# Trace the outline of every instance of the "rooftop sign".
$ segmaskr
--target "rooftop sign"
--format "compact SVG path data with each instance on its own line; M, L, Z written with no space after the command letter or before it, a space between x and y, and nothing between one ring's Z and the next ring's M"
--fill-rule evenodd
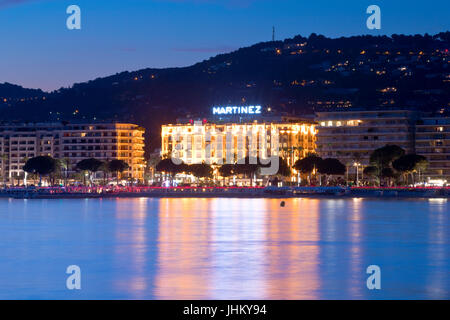
M212 111L214 115L222 115L243 114L261 114L262 107L259 105L255 105L253 106L220 106L214 107L213 106Z

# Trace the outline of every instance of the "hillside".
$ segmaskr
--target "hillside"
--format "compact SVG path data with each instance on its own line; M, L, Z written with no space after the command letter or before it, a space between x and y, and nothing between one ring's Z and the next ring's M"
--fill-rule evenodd
M10 106L19 102L27 100L30 101L41 99L45 94L42 90L38 89L30 89L24 88L20 86L5 82L4 84L0 83L0 106Z
M260 43L228 54L223 54L185 68L147 69L131 72L125 72L79 84L50 93L21 90L0 86L0 105L0 120L10 119L36 121L43 120L118 119L137 123L147 128L147 137L152 149L159 146L160 124L174 121L177 117L189 114L209 114L211 106L226 104L262 104L276 110L303 114L326 108L365 106L406 107L427 110L448 109L450 102L450 62L450 31L432 36L428 35L380 37L365 36L331 39L313 34L308 38L299 36L281 41Z

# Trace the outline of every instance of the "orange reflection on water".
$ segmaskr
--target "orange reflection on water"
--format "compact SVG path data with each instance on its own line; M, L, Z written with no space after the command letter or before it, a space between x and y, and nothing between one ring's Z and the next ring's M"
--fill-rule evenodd
M363 294L364 287L360 285L364 280L356 275L363 275L364 267L362 261L362 253L361 242L362 234L361 227L362 203L363 199L359 198L353 198L352 203L350 206L351 210L349 213L350 217L349 230L348 234L350 239L350 259L352 262L349 266L350 270L350 274L353 275L348 277L350 283L346 286L349 288L351 296L359 298L362 298Z
M319 199L293 199L286 202L286 208L280 208L280 200L271 200L267 201L270 213L267 217L266 237L268 242L267 253L265 258L267 267L266 273L267 293L266 299L318 299L317 291L320 285L319 273L319 228L318 224L319 216Z
M212 277L212 299L258 299L265 296L266 287L264 270L266 249L266 227L265 223L268 212L265 201L258 199L213 199L210 208L213 233L212 240L214 244L211 263Z
M280 207L280 200L276 199L161 199L159 215L158 258L158 271L155 282L155 297L159 299L310 299L317 298L320 284L318 272L319 256L318 242L320 237L318 222L319 217L318 208L319 201L314 199L295 199L286 201L286 207Z
M209 267L210 255L210 244L211 230L208 217L208 199L160 199L158 247L158 269L155 284L154 294L159 299L205 299L209 296L210 282L210 273L204 271Z
M428 199L429 207L430 224L428 225L429 233L428 238L435 244L443 246L446 241L446 235L448 231L445 221L446 216L449 212L448 201L446 198L438 198L434 199ZM436 271L428 275L426 291L427 293L427 298L432 299L442 299L446 294L446 285L442 280L445 276L445 274L441 272ZM429 245L427 255L427 260L439 270L445 270L445 262L449 260L449 254L448 250L437 250Z
M146 197L132 200L124 199L117 199L115 213L118 223L116 230L116 238L118 243L127 245L117 245L114 247L116 260L116 268L131 267L133 271L130 277L114 279L114 287L120 291L129 293L136 299L142 298L146 296L148 290L148 284L146 268L147 233L148 231L145 223L148 214L147 201Z

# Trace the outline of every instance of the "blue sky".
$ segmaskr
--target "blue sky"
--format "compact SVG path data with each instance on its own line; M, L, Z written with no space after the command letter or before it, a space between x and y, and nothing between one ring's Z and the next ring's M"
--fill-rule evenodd
M228 52L238 48L271 39L272 26L276 26L276 39L282 39L300 34L306 36L313 32L333 37L363 34L428 33L432 34L450 30L450 1L439 0L427 1L334 0L330 1L275 0L72 0L0 0L0 83L7 81L27 87L51 90L127 70L131 71L148 67L168 67L187 66L223 52ZM71 3L81 7L82 30L67 30L66 25L66 9ZM380 6L382 17L382 30L368 30L365 23L367 18L366 9L371 3Z

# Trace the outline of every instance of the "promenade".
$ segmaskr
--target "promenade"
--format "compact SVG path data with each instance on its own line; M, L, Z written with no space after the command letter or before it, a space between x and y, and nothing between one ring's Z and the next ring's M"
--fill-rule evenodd
M27 199L68 199L91 198L130 197L157 197L161 198L168 197L191 198L191 197L206 198L276 198L307 197L349 197L372 198L445 198L450 197L450 187L339 187L226 187L145 187L141 186L125 187L105 187L101 186L87 187L48 187L12 188L0 189L0 197L6 198Z

